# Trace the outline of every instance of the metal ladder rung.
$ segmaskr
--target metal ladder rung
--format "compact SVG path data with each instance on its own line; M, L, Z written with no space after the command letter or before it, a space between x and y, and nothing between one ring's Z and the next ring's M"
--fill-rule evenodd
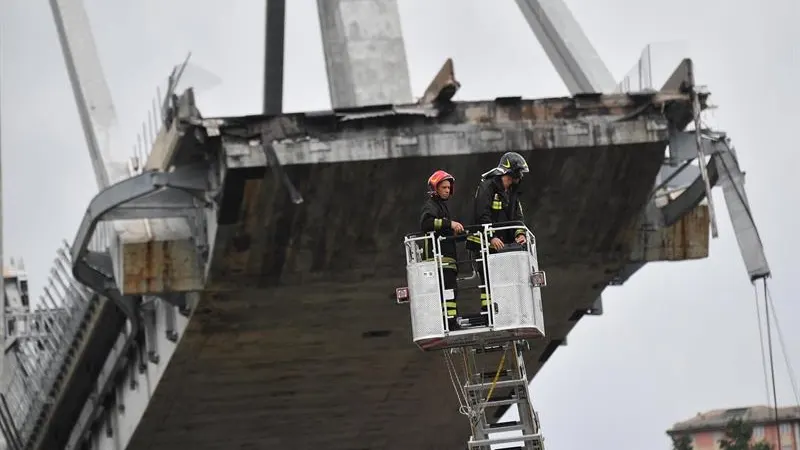
M493 371L488 371L490 372L485 372L474 374L477 375L475 376L484 380L493 380L497 372ZM500 377L507 377L511 375L511 373L512 373L510 369L504 369L500 371Z
M494 384L495 389L511 387L527 387L527 380L524 381L519 379L513 379L509 380L499 381ZM472 391L484 389L490 389L494 383L488 382L490 383L483 383L469 384L464 387L468 390Z
M470 449L477 447L516 442L521 442L537 441L541 442L542 438L542 434L538 433L536 434L517 436L492 438L481 440L471 440L467 443Z
M477 354L485 354L503 351L504 347L500 345L494 345L496 346L492 346L483 348L479 348L475 350L476 355Z
M509 422L501 422L493 424L490 424L487 431L493 433L507 432L516 431L525 431L526 426L519 422L511 421Z
M512 398L503 399L497 400L486 401L481 403L485 408L500 406L512 405L526 400L525 398L512 397Z

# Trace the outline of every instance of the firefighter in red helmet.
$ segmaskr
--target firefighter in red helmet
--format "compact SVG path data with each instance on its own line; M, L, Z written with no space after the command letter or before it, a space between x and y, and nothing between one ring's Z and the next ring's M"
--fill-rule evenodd
M428 197L423 205L420 220L420 229L425 232L435 232L436 236L451 237L464 232L464 228L461 223L452 219L448 208L447 201L453 194L455 178L444 170L437 170L428 178ZM454 298L444 300L448 320L449 330L458 329L457 318L456 290L458 269L456 262L456 244L454 239L441 240L441 247L443 270L443 283L446 290L453 290ZM429 242L426 240L423 258L428 259L433 257Z

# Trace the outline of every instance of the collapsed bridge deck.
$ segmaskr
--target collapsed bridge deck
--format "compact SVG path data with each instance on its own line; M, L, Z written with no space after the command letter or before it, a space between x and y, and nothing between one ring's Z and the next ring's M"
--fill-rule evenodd
M442 167L458 177L451 210L456 217L465 217L474 185L505 151L520 151L530 163L522 195L527 224L536 232L540 263L550 279L543 295L547 340L532 342L526 363L532 377L614 277L630 263L707 257L708 246L707 209L701 204L675 223L643 237L641 218L662 164L671 129L683 129L691 115L691 97L678 91L628 95L596 95L534 100L507 98L486 101L380 106L330 112L203 119L194 108L190 90L180 98L178 117L162 130L145 172L106 190L92 201L72 249L74 277L112 299L142 332L120 335L111 353L86 355L67 378L90 390L94 379L114 388L86 401L78 419L79 405L48 409L39 442L46 447L78 441L114 414L116 433L92 434L115 448L158 449L181 445L199 449L258 448L460 448L469 430L449 393L447 369L437 355L421 353L411 341L409 310L389 297L405 282L402 236L416 229L427 176ZM130 240L124 232L112 257L86 253L84 246L100 221L131 218L136 205L102 218L130 187L152 184L162 194L167 173L176 174L184 167L201 174L204 226L181 236L179 219L150 220L157 241ZM89 323L84 340L109 342L109 333L122 331L117 323ZM111 281L94 282L86 278L90 265L103 265L118 256ZM284 179L289 179L305 202L293 202ZM178 316L173 301L189 290L188 301ZM143 196L142 211L158 211ZM141 301L148 294L167 299ZM487 411L498 419L504 410Z
M168 448L177 444L199 449L288 447L305 448L459 448L469 430L447 394L449 381L440 357L419 352L411 342L407 307L393 304L388 294L403 283L402 235L416 228L426 177L438 167L456 175L456 194L451 207L456 218L465 216L475 182L506 151L520 151L532 168L524 183L523 201L527 221L537 235L541 265L548 271L549 284L543 295L548 340L532 343L530 370L532 376L574 325L577 312L588 310L608 282L630 259L638 217L649 196L668 141L668 110L682 121L690 107L689 98L678 94L592 96L536 100L509 99L454 103L436 112L420 107L378 107L316 115L298 114L275 117L224 118L204 146L216 146L226 160L222 195L206 288L129 448ZM305 202L296 206L268 166L261 137L275 133L270 142ZM177 147L190 153L189 142Z

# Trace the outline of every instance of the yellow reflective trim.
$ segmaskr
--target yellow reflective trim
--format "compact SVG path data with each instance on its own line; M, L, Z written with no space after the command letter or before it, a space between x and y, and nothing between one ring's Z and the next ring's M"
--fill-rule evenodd
M504 207L502 207L502 202L497 201L493 201L492 204L492 209L496 210L500 210Z
M442 257L443 262L442 263L442 267L447 270L456 270L457 268L456 260L452 258L446 257ZM435 258L431 257L427 258L423 258L422 262L430 262L435 260Z
M480 244L481 240L479 235L475 234L476 235L471 235L467 237L467 240L472 242Z
M481 299L488 299L488 294L485 293L481 293L480 296Z
M452 318L457 316L457 312L454 310L447 310L447 316L448 318Z
M488 306L490 302L488 302L490 301L485 299L481 301L481 306Z
M449 301L445 302L445 304L448 309L453 309L457 308L457 303L453 301Z
M435 219L434 220L434 229L438 231L439 230L441 229L443 223L442 219L438 218L437 218Z

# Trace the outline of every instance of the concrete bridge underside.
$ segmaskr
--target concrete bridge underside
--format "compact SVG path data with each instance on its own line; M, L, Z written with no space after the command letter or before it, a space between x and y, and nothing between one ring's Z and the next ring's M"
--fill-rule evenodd
M407 449L461 449L469 434L468 420L457 412L457 403L440 353L422 353L411 342L408 306L395 304L390 295L405 282L402 235L415 230L428 174L441 167L457 176L453 211L463 218L480 174L494 165L503 151L522 151L532 170L523 183L526 220L537 235L541 265L547 270L549 286L543 292L547 340L533 342L527 361L530 376L534 375L611 280L630 260L638 241L638 221L651 192L668 143L667 118L684 127L691 102L682 94L646 94L454 103L434 116L419 114L370 115L368 108L360 119L337 121L334 115L226 118L219 135L207 142L228 161L206 287L127 448L134 449L190 448L200 450L246 448ZM290 177L306 201L295 206L269 168L256 156L264 152L252 130L280 119L295 135L276 148ZM707 256L707 231L697 239L698 254L685 251L689 243L666 243L675 247L659 259L681 259ZM315 152L307 138L323 143L344 137L353 141L348 155ZM179 147L186 152L195 134L188 131ZM398 142L416 136L412 150L402 150ZM672 226L688 239L685 222Z

